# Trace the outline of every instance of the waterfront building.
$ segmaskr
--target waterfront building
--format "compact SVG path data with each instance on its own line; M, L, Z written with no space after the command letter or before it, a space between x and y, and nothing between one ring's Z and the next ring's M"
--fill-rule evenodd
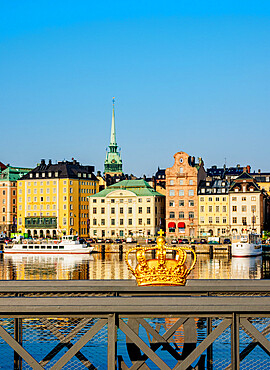
M260 189L265 190L270 196L270 172L261 172L261 170L258 170L258 172L255 172L251 173L251 176L255 179L257 183L260 188Z
M211 177L213 179L225 179L229 181L229 182L236 178L244 172L250 173L250 168L251 170L250 164L245 167L240 166L240 164L238 164L234 167L229 167L229 168L224 165L223 167L219 168L215 165L214 165L210 168L207 169L207 177Z
M206 173L202 159L200 157L198 162L195 162L195 157L190 156L184 152L179 152L174 155L174 165L170 168L166 169L166 228L167 237L181 237L186 236L195 237L198 233L198 198L197 191L200 181L206 179Z
M229 202L230 208L229 212L231 231L233 233L246 233L252 231L260 234L263 231L265 219L269 218L265 212L268 201L266 192L262 191L258 185L256 179L246 172L244 172L233 181L229 190Z
M64 234L70 234L77 235L81 237L87 237L89 224L88 215L88 201L87 196L98 192L98 181L93 172L95 167L82 165L75 160L69 161L61 161L53 165L50 159L47 165L43 159L40 164L21 178L18 182L18 195L17 199L18 207L17 212L18 230L34 237L60 237Z
M116 140L115 120L114 99L113 97L112 123L111 126L111 135L110 142L108 150L106 154L106 158L104 164L104 174L117 175L121 175L122 173L122 160L120 152L118 150L118 146Z
M98 193L89 197L90 237L112 238L132 236L154 236L162 225L165 214L165 197L161 194L157 192L143 179L136 180L124 180L110 186Z
M9 165L7 166L1 167L0 178L0 232L8 236L12 233L16 232L17 224L17 182L20 178L32 169L28 168L14 167Z
M206 236L213 236L222 237L229 235L230 230L229 225L229 197L228 193L230 185L228 181L224 179L215 179L215 180L207 178L208 179L200 181L198 189L198 212L199 234L201 237Z

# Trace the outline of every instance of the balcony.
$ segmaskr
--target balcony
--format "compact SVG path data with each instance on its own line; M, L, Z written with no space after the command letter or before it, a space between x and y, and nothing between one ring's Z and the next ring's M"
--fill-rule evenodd
M25 218L25 228L34 229L52 229L57 228L57 217L51 217L47 216L49 217L29 217Z

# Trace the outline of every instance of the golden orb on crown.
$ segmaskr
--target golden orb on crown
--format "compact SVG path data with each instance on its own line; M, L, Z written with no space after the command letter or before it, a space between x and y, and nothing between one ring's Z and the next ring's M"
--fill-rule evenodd
M155 285L162 286L172 286L185 285L187 277L193 268L196 262L196 255L193 249L188 247L183 247L167 246L165 239L163 236L164 232L161 229L158 233L159 235L156 240L157 246L151 246L143 247L138 245L134 248L131 248L126 254L125 258L128 268L136 278L138 285L143 286ZM128 259L130 253L136 251L137 263L136 267L132 267ZM193 260L188 268L186 263L187 257L187 252L190 252L193 256ZM154 250L156 253L156 258L146 258L146 253ZM175 251L175 258L169 258L167 252Z

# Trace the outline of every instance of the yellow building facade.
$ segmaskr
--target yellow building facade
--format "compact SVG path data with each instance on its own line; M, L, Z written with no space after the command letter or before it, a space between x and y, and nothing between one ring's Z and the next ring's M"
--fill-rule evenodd
M43 159L40 165L23 177L18 181L17 204L17 228L19 232L27 233L33 237L60 237L64 234L68 235L71 234L81 237L87 237L89 228L88 207L88 196L98 192L98 181L93 173L94 166L83 166L74 160L72 162L64 161L53 165L50 161L47 166Z
M199 183L198 196L199 200L198 204L199 226L199 233L200 237L209 236L224 237L230 235L229 204L229 194L228 196L229 185L228 181L224 180L206 180Z

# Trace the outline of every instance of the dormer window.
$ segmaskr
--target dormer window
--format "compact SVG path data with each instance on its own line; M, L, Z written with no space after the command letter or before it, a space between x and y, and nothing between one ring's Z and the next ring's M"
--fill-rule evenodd
M30 178L33 178L33 174L31 172L30 174Z
M42 173L42 177L45 177L45 173Z
M208 182L206 182L206 186L210 186L210 183Z
M49 172L48 175L48 177L52 177L52 172Z
M36 173L36 178L40 177L39 176L39 173Z
M58 172L56 170L55 175L55 177L58 177Z
M250 191L254 191L254 188L252 187L251 186Z
M78 173L78 177L81 177L81 173Z
M83 173L83 177L86 178L86 173Z

